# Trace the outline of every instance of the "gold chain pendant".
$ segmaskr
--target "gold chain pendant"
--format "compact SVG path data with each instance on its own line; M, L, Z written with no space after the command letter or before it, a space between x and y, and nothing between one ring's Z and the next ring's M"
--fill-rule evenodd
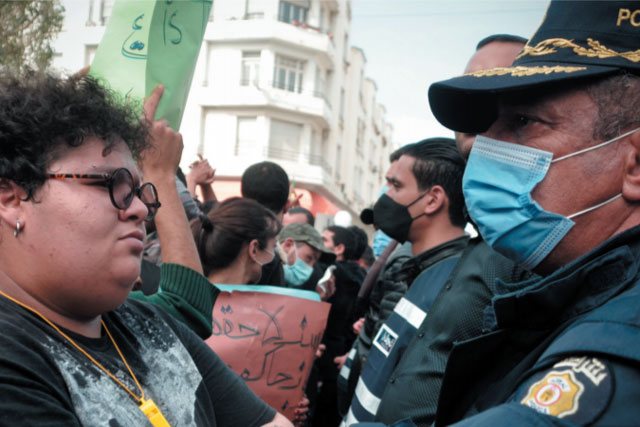
M140 409L145 415L149 420L154 427L171 427L164 417L160 410L150 397L149 399L143 400L140 405Z

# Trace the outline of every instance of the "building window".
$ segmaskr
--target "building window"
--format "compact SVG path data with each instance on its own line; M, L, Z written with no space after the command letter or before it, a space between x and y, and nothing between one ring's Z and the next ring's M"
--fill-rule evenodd
M356 199L361 200L362 182L363 172L361 167L357 166L355 169L354 174L354 194L356 197Z
M364 84L365 80L364 75L364 70L361 70L360 76L359 89L359 99L361 106L365 113L366 113L366 108L364 100Z
M86 26L95 26L94 17L94 7L95 0L89 0L89 5L88 18L86 22Z
M361 156L362 156L364 140L365 125L364 122L360 119L358 119L357 126L356 147L357 153Z
M251 85L258 86L259 76L260 52L254 51L248 52L242 52L242 59L241 80L240 84L243 86L247 86Z
M106 25L108 19L111 15L114 3L115 0L102 0L101 3L100 17L102 26Z
M206 87L211 85L214 79L214 74L216 58L216 45L211 42L207 42L206 46L205 69L204 79L203 80L202 85Z
M374 201L376 200L374 190L374 184L371 182L369 182L368 185L368 192L367 197L366 195L368 201Z
M309 162L312 165L322 165L323 158L322 151L322 146L319 142L317 137L317 133L313 128L311 131L310 149Z
M340 98L340 107L339 114L340 124L343 124L344 122L345 101L345 89L341 87Z
M300 152L300 139L302 131L302 124L285 121L275 119L271 119L269 146L268 155L272 158L294 161L298 160Z
M253 117L237 117L237 129L236 140L235 155L252 152L255 151L257 130L257 119L254 115Z
M316 67L315 84L314 96L321 98L326 99L326 84L324 76L324 72L318 67Z
M340 175L341 170L341 166L342 150L340 145L337 145L336 150L335 169L335 177L338 182L341 180L341 173Z
M325 11L323 7L321 6L320 5L318 24L319 29L320 27L321 32L324 32L325 28Z
M245 19L260 19L264 18L264 0L246 0Z
M373 161L376 159L377 155L377 147L375 142L372 138L370 141L369 155L372 162Z
M279 15L278 19L283 22L290 23L302 23L306 22L308 10L308 6L307 2L298 2L280 1L279 8Z
M85 45L85 61L84 66L91 65L91 64L95 56L97 49L97 45Z
M293 92L301 93L304 67L304 62L299 60L276 56L276 63L274 71L274 87Z
M344 40L343 59L345 64L348 64L349 54L349 37L347 33L345 33L344 36Z

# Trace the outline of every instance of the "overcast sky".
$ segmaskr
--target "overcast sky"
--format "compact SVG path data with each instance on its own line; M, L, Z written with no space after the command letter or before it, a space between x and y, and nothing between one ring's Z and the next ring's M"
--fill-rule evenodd
M478 41L490 34L503 33L515 34L530 38L541 22L548 4L545 0L353 0L351 38L352 45L362 48L367 59L366 74L375 81L378 87L378 99L386 108L388 121L394 125L394 143L403 144L434 136L450 136L452 132L440 126L431 115L427 99L427 89L431 83L461 74Z

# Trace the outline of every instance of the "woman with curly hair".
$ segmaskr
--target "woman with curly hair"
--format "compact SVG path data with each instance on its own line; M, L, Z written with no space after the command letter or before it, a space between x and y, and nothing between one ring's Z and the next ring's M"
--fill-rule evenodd
M190 237L173 179L182 148L181 135L168 128L164 120L152 121L163 89L154 90L145 106L146 121L140 121L131 107L123 107L93 79L86 77L63 79L46 75L31 75L18 79L8 75L0 75L0 397L1 424L14 425L104 426L177 425L200 426L231 425L290 425L286 419L258 399L193 332L156 305L127 298L139 273L145 233L143 221L156 215L159 236L170 244L180 227L171 229L169 212L180 212L186 236ZM181 284L180 276L197 275L198 264L175 273L174 279ZM177 245L172 252L195 253L195 245ZM173 303L179 312L182 300L176 299ZM163 196L161 208L156 194ZM133 160L142 158L141 167ZM153 148L145 151L151 141Z

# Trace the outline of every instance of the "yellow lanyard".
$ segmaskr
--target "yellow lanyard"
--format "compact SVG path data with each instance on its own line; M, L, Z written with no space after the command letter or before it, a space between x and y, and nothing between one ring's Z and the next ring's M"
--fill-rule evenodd
M151 398L147 399L140 384L123 355L109 331L104 321L100 321L120 357L127 368L136 385L140 391L141 395L140 398L115 376L72 339L62 331L52 322L36 310L0 291L1 295L20 306L32 312L41 318L83 354L93 363L130 394L139 403L139 407L154 427L170 427L163 415Z

